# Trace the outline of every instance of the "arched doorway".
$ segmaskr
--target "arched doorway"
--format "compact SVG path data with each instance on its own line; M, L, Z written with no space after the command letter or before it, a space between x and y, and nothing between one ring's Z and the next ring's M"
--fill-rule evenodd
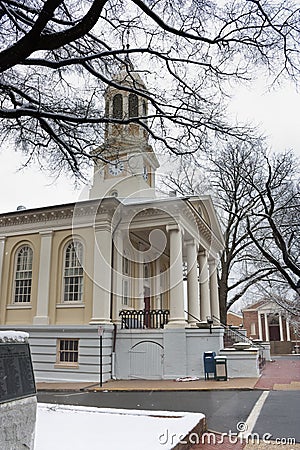
M153 379L161 379L163 375L163 347L159 343L152 341L141 341L133 346L130 350L130 378Z

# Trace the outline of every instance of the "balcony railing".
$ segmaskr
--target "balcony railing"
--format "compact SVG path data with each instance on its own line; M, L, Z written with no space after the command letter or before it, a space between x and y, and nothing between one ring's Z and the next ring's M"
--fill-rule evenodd
M168 322L169 310L164 310L159 309L155 310L121 310L119 314L121 318L121 329L162 329Z

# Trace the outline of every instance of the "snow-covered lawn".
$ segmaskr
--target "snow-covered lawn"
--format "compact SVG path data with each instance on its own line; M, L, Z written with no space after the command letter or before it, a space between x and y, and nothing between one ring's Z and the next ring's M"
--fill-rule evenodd
M185 436L204 418L203 414L186 413L159 411L149 411L127 410L46 404L40 403L38 406L35 442L35 450L101 450L105 449L114 450L166 450L172 448Z

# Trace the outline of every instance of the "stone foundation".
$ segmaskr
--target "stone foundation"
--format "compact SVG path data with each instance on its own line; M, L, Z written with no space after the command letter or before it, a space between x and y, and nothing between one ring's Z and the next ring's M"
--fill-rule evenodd
M33 450L34 446L34 438L36 419L37 403L36 396L29 397L0 404L0 446L1 450Z

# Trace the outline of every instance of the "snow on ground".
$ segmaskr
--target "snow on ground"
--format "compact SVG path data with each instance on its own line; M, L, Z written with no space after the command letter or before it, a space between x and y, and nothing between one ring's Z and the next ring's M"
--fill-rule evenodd
M45 404L39 403L38 407L36 433L34 450L96 450L100 449L119 450L166 450L170 449L192 430L205 416L201 414L161 411L145 411L86 407L62 405Z

